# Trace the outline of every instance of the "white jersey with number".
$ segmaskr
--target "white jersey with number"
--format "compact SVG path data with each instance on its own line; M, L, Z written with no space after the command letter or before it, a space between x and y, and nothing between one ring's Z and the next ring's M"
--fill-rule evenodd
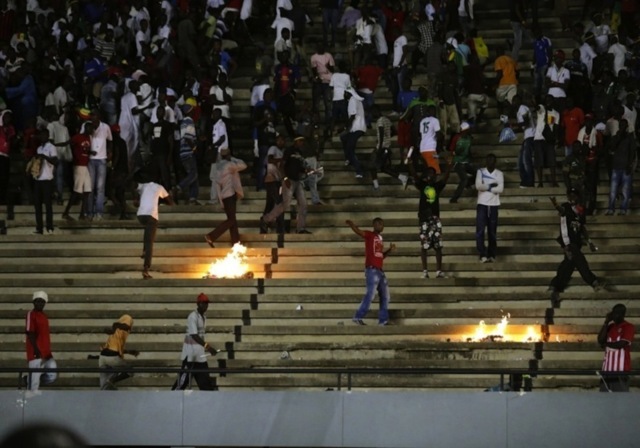
M439 130L440 132L440 123L438 119L434 117L426 117L420 121L420 132L421 136L420 147L420 152L435 152L437 147L437 140L436 135Z

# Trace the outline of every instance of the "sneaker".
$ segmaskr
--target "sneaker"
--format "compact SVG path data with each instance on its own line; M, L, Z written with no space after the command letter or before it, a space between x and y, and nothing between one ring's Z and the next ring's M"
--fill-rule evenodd
M363 177L363 175L358 173L358 174L355 175L355 178L358 179L362 179Z
M345 160L344 165L344 166L348 166L350 165L350 161L349 160Z
M93 221L101 221L103 220L103 216L98 214L98 215L93 216Z
M37 235L42 235L43 233L43 231L41 230L36 230L32 232L32 234Z
M490 260L487 257L483 256L484 257L480 257L480 259L479 259L481 263L486 263Z
M268 232L268 228L267 224L261 216L259 224L260 234L267 234Z
M142 272L142 278L146 280L147 279L151 279L153 278L150 274L147 269L144 269Z
M386 321L382 321L377 324L380 326L386 326L390 323L389 322L387 319Z
M550 299L552 307L553 308L560 308L560 302L561 304L560 296L559 292L557 290L553 289L552 290L550 295Z
M429 278L428 270L423 270L422 275L421 273L421 278Z
M528 189L529 187L525 185L521 185L523 184L519 185L519 188L522 189Z
M408 178L408 176L404 174L400 174L398 177L402 184L402 186L405 190L407 188Z
M74 219L68 214L64 213L63 215L62 213L62 219L66 220L67 221L73 221Z
M198 205L198 206L202 204L194 198L190 198L188 203L190 204L188 205Z
M450 198L449 203L456 203L458 202L457 198Z
M297 231L297 234L312 234L312 232L311 232L306 229L302 229Z
M619 216L623 216L627 214L627 211L625 210L620 210L618 213Z
M608 209L605 213L606 216L610 216L614 215L614 210L609 209L609 211Z
M367 324L361 319L357 319L355 318L351 320L356 324L361 326L365 326Z
M496 258L495 260L495 257L489 257L488 260L488 262L492 263L495 262Z
M592 286L595 292L598 292L605 288L607 282L599 280L595 280L592 284Z
M436 276L436 278L446 278L446 276L444 272L442 271L437 271Z
M54 235L54 229L47 229L45 234L48 235Z
M118 389L116 387L111 381L107 381L101 388L101 390L109 390L113 391Z
M205 235L204 238L207 244L212 248L214 248L213 240L208 236L210 235Z

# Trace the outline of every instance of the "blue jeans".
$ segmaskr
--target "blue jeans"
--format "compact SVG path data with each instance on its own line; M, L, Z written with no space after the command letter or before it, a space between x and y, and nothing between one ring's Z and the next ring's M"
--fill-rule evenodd
M379 300L379 312L378 317L379 323L385 323L389 320L388 305L390 298L388 281L383 270L371 267L365 268L366 292L358 309L353 319L363 319L366 315L374 298L376 290L378 292Z
M533 154L533 138L527 138L522 143L519 155L518 164L521 182L521 186L532 187L534 186L534 177Z
M357 143L360 137L364 135L364 131L356 131L354 132L349 132L343 133L340 137L342 142L344 155L346 159L355 170L356 174L363 175L362 167L356 155L355 151Z
M615 208L615 203L619 186L622 186L622 193L623 197L621 207L620 205L620 210L626 212L631 198L631 193L633 178L632 174L627 174L625 169L613 169L611 175L610 192L609 199L608 210L613 211Z
M182 164L186 172L186 176L181 180L179 184L179 188L183 191L187 192L189 199L197 199L199 194L198 173L197 161L194 156L190 156L185 158L181 158Z
M336 31L338 26L339 16L339 9L332 9L325 8L322 9L323 27L323 44L328 45L327 37L329 26L331 29L331 41L330 45L334 47L336 40Z
M106 159L90 159L88 167L92 184L92 190L89 196L89 204L87 214L89 216L103 215L104 211L105 191L105 187L107 171L107 163Z
M534 94L536 99L541 98L542 90L543 88L547 70L548 67L546 66L538 67L536 66L534 70Z
M480 257L496 258L497 240L498 214L499 206L489 206L478 204L477 206L476 223L476 243L479 256ZM485 229L488 229L488 249L485 248Z

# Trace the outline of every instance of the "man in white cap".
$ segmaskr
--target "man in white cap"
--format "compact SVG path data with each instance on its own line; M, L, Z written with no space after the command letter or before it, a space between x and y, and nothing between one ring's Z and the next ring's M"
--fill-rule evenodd
M57 365L53 357L51 350L49 323L48 318L43 310L48 300L48 294L44 291L40 290L33 293L32 299L33 305L33 309L27 313L26 320L26 351L29 369L41 368L56 369ZM57 377L57 372L35 372L27 375L27 386L30 391L37 392L41 383L45 385L53 383Z

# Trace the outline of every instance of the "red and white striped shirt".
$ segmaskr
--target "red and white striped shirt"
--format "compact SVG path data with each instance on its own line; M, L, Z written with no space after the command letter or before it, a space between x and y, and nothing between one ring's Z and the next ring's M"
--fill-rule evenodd
M614 323L610 324L607 333L607 343L622 341L629 341L628 345L618 349L607 347L605 349L605 354L602 369L602 371L608 372L631 371L630 349L632 340L635 333L635 329L633 325L626 321L619 324Z

